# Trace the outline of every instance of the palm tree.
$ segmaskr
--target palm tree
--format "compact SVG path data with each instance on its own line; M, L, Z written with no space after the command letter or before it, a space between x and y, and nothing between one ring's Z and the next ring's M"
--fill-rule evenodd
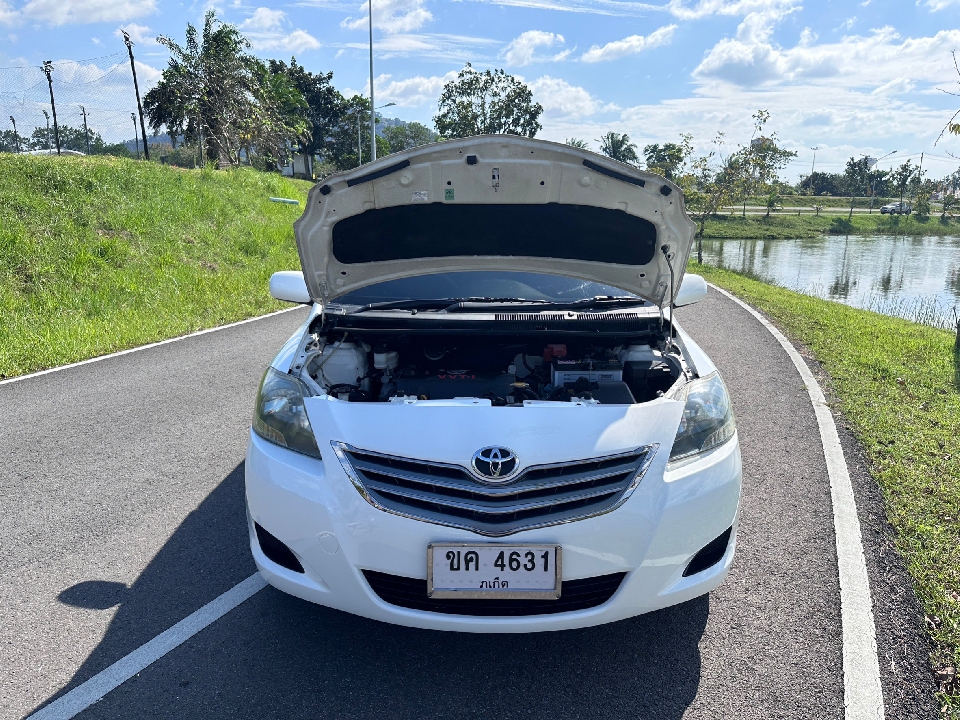
M611 131L609 131L596 141L600 143L601 152L611 158L618 161L629 164L636 164L640 161L637 152L637 145L631 142L629 137L626 133L621 134Z

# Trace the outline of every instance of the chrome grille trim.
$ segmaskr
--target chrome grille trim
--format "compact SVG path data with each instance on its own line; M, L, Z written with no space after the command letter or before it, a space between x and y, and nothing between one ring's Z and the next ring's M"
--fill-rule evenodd
M658 444L643 446L629 452L574 461L534 466L524 469L510 482L495 486L483 484L466 467L400 457L359 449L342 442L331 441L331 446L350 481L369 504L383 511L435 524L469 530L485 536L500 537L531 529L576 521L610 512L623 504L637 487L656 455Z

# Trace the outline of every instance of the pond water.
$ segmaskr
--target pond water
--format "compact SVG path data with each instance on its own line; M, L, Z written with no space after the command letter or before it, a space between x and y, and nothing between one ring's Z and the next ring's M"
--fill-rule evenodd
M825 236L811 239L761 240L757 239L739 240L703 239L704 262L740 272L745 272L787 288L854 306L939 327L954 328L960 311L960 237L864 236Z

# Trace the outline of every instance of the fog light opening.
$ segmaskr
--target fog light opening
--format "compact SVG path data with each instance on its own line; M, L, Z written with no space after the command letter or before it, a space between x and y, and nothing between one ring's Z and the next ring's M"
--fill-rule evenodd
M255 522L255 529L260 547L264 555L274 563L292 571L303 574L304 570L302 565L292 551L286 545Z
M704 547L695 555L686 568L683 573L683 577L688 577L706 570L720 562L725 554L732 534L732 527L713 540Z

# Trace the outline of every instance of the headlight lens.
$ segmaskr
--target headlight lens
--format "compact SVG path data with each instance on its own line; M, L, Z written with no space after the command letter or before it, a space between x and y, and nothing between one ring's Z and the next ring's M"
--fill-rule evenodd
M301 382L290 375L281 373L271 367L267 369L260 386L253 421L253 429L261 437L268 441L295 451L318 458L321 457L303 402L304 392Z
M718 372L694 381L687 386L686 403L670 457L671 461L694 456L721 445L733 437L736 427L729 396L723 382Z

